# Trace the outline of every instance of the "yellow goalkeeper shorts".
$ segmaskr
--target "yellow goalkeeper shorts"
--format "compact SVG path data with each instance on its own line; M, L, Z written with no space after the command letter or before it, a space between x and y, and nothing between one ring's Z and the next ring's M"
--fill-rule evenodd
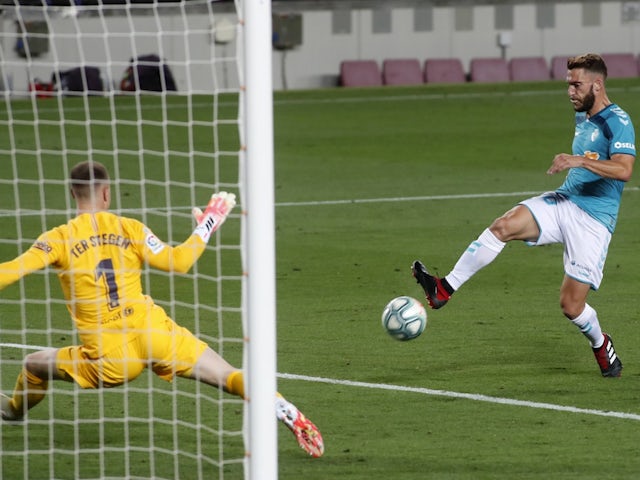
M150 312L149 327L132 332L123 333L121 345L108 349L108 353L94 360L88 356L83 346L72 346L60 348L57 354L57 367L60 372L70 377L82 388L115 387L135 378L147 367L152 368L153 372L166 381L171 381L174 376L188 376L199 358L207 347L206 343L197 338L187 329L178 325L158 306L154 306Z

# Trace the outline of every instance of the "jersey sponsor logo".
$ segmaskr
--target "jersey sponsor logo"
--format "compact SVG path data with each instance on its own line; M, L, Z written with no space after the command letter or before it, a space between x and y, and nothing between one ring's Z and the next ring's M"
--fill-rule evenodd
M635 145L634 143L626 142L616 142L615 141L614 146L616 149L630 149L634 151L635 151Z
M149 232L145 238L145 245L153 252L151 253L157 254L164 249L165 246L164 243L159 240L153 233Z
M36 241L33 246L33 247L42 251L48 254L49 252L50 254L53 249L49 243L44 241Z
M577 263L574 259L570 263L574 270L575 268L574 273L579 276L587 279L591 277L592 271L590 267L588 266Z
M134 311L133 307L127 307L122 310L120 310L112 316L103 319L99 322L103 325L116 321L117 321L132 315Z

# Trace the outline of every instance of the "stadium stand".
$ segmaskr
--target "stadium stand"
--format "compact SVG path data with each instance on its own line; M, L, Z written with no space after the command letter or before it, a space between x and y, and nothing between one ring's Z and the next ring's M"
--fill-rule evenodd
M602 56L607 66L608 78L631 78L639 76L638 62L635 56L630 53L603 53Z
M551 79L551 73L544 57L521 57L519 58L512 58L509 62L510 79L513 81L542 81Z
M466 76L461 61L456 58L443 58L439 59L427 59L424 63L424 83L462 83L466 81Z
M556 56L552 57L551 62L551 78L554 80L565 80L567 73L567 60L569 57L569 55L564 55L562 56Z
M421 70L419 60L414 58L396 59L384 59L381 70L375 60L359 60L343 61L340 66L340 85L348 86L417 85L423 83L463 83L467 81L481 83L494 83L516 81L531 81L566 80L567 62L569 55L552 56L550 63L542 56L515 57L509 60L498 57L471 58L469 73L465 73L461 60L457 58L444 58L426 59ZM609 53L602 55L608 65L609 78L630 78L640 76L640 59L629 53Z
M342 86L349 87L382 86L382 77L380 69L376 61L372 60L346 60L341 62L340 67L340 82Z
M386 85L414 85L423 83L423 76L419 61L416 59L387 59L383 61L382 73L383 83Z
M506 60L502 58L475 58L471 60L470 67L470 79L472 82L485 83L491 83L506 82L510 81L510 77L508 64Z

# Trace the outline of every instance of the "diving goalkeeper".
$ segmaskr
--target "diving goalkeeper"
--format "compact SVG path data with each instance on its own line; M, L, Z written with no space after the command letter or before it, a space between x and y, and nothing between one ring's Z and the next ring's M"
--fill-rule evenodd
M224 222L235 204L235 194L224 192L214 194L203 212L196 208L193 212L197 225L191 236L182 244L172 247L161 241L140 221L109 213L110 197L109 173L102 164L91 160L77 164L71 171L71 193L77 204L77 216L67 223L43 233L27 251L13 260L0 264L0 290L32 272L52 265L57 271L68 308L80 338L80 345L40 350L26 356L11 398L0 394L0 408L3 420L20 420L44 398L50 379L77 383L81 388L116 387L136 378L147 367L163 379L169 381L175 376L197 380L244 398L243 374L185 328L176 323L142 291L141 272L144 264L163 271L186 273L203 253L211 236ZM301 447L312 456L319 457L325 451L320 431L295 406L278 394L275 403L276 416L292 431Z

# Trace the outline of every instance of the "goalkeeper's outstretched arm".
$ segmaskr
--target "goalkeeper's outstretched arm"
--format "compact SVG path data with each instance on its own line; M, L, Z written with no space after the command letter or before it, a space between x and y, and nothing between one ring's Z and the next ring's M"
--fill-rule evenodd
M0 291L23 277L37 270L43 269L48 265L46 259L48 258L44 255L40 255L33 250L36 247L31 247L29 250L12 260L0 264Z
M226 192L214 193L204 211L196 207L191 211L197 223L196 227L191 236L183 243L174 247L167 246L158 252L154 252L145 246L145 259L149 265L160 270L182 273L187 273L204 251L213 233L218 230L225 221L236 203L235 194Z

